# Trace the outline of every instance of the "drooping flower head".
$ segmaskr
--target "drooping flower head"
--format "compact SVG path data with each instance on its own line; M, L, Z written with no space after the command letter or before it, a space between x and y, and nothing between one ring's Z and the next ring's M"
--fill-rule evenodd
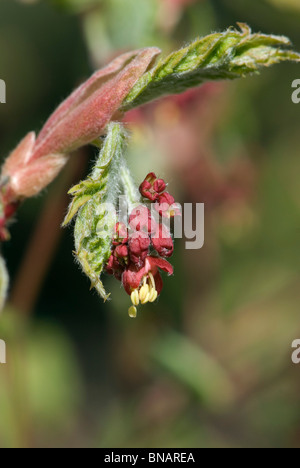
M173 266L165 259L172 256L174 249L174 243L169 228L163 223L162 218L177 215L175 200L169 193L165 192L167 185L164 180L158 178L153 172L148 174L140 186L139 190L145 201L133 209L128 218L128 227L123 223L118 222L115 226L112 241L112 252L106 267L106 271L120 281L124 289L131 299L132 305L129 309L129 317L137 317L137 306L155 302L163 289L163 282L160 271L164 271L170 275L173 275ZM158 222L150 212L149 201L155 202L155 209L161 217Z

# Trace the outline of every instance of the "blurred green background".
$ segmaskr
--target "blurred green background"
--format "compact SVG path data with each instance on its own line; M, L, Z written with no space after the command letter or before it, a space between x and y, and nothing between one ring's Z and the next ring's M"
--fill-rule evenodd
M291 361L291 342L300 336L299 308L300 290L299 220L300 208L299 107L291 102L291 82L300 77L299 66L286 64L263 71L262 75L231 83L208 84L181 97L169 97L126 116L133 135L128 162L139 181L151 170L166 178L179 202L206 202L206 243L200 251L185 251L184 240L177 242L173 262L176 276L167 280L158 304L143 307L135 321L127 317L128 299L120 287L107 277L106 285L112 292L112 301L104 306L72 260L72 229L59 230L68 202L66 194L69 187L87 174L94 153L90 148L75 155L63 174L41 196L26 202L20 209L17 222L11 228L12 240L3 248L12 277L10 301L0 321L0 338L7 342L7 365L0 366L0 447L300 447L300 370ZM0 107L1 156L5 157L27 131L40 129L49 114L70 91L93 71L124 50L155 45L166 53L198 36L222 29L241 21L249 23L255 31L288 35L299 52L300 48L300 7L297 0L24 0L0 0L0 78L7 82L7 104Z

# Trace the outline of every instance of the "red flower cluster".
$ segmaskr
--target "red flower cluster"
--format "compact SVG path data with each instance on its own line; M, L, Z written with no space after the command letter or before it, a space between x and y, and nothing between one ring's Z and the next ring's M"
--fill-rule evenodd
M147 199L155 202L155 208L158 213L163 217L170 218L180 215L181 213L179 206L175 203L175 199L172 195L165 191L167 186L163 179L158 179L154 173L149 173L146 177L143 183L141 184L139 189L142 196Z
M122 282L124 289L131 297L132 305L129 310L129 315L134 318L138 312L136 308L140 303L144 304L155 301L162 291L163 283L159 270L160 269L171 275L173 274L173 267L165 258L172 256L174 249L173 239L168 228L160 221L156 222L148 206L142 204L132 210L129 217L128 226L120 222L116 224L112 240L112 252L106 266L106 271ZM163 216L175 216L177 212L174 198L165 191L166 185L163 179L158 179L154 173L149 173L140 187L141 194L150 201L155 201L156 212Z

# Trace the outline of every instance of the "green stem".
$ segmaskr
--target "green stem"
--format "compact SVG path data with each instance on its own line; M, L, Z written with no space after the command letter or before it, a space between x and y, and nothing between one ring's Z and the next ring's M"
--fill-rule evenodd
M124 158L122 158L120 166L120 174L121 182L123 186L125 195L130 213L134 208L135 206L141 202L141 197L138 189L133 179L130 171Z

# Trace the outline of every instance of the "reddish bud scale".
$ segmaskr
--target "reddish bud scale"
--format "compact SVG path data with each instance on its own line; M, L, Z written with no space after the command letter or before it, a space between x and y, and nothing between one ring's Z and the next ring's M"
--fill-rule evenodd
M14 215L18 208L20 204L20 202L12 202L7 204L6 205L4 200L1 205L4 206L4 207L0 221L0 241L6 241L10 239L10 235L6 227L9 221Z
M6 220L8 220L15 214L17 210L20 205L20 202L13 202L5 206L4 215Z
M104 132L107 125L115 115L124 100L136 82L145 72L155 57L161 52L155 47L142 49L125 54L116 59L104 69L97 72L71 95L66 101L61 104L48 121L38 137L32 158L35 159L48 154L69 152L89 143L96 139Z
M1 182L6 184L7 193L6 198L2 200L5 205L37 194L52 182L67 162L69 153L92 142L105 132L109 122L120 117L119 109L122 103L137 81L146 71L160 51L156 48L145 48L124 54L116 59L103 69L98 71L89 79L73 92L57 109L47 121L37 138L34 132L29 133L9 156L2 167Z
M10 236L8 231L5 226L6 225L6 221L3 217L0 221L0 241L5 241L9 240Z

